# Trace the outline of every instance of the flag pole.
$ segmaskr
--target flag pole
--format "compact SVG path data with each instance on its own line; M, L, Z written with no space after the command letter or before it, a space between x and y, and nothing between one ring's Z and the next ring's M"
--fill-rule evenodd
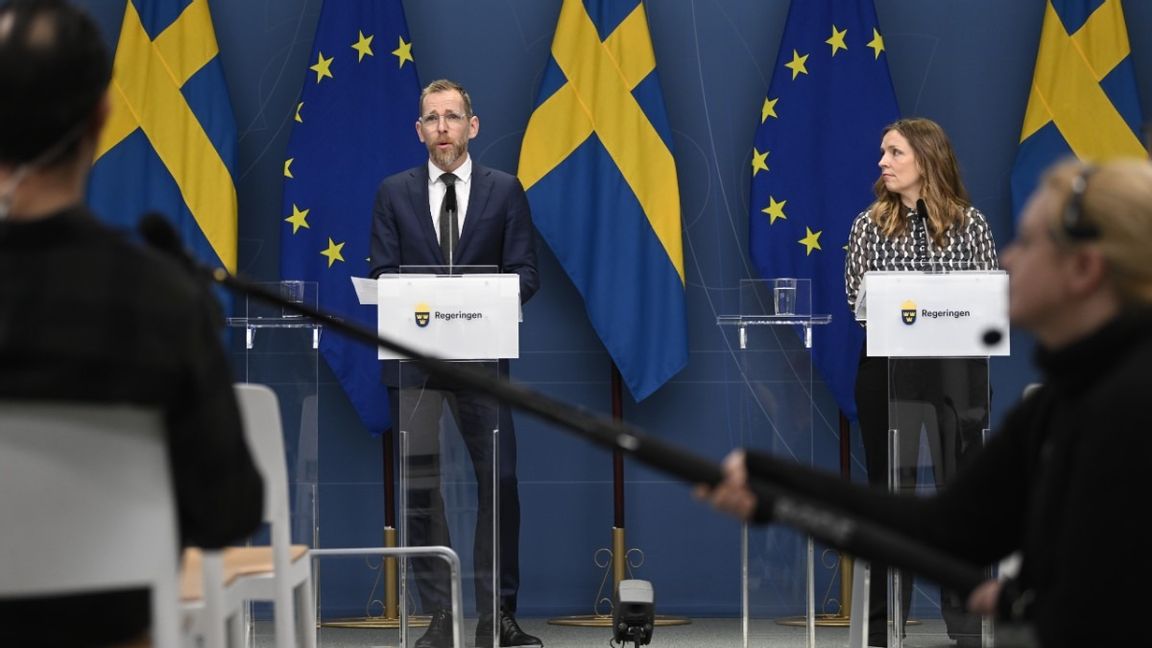
M598 560L593 561L600 567L609 568L612 575L612 590L605 595L604 585L607 581L607 570L595 599L593 614L558 617L549 619L548 623L554 625L590 627L612 627L612 606L620 581L627 579L629 568L627 557L633 550L643 557L643 552L637 548L627 549L625 529L624 456L620 448L616 446L613 450L613 526L611 532L611 548L600 548L595 553L596 557L607 551L611 558L609 563L602 566ZM617 422L623 422L623 389L622 377L616 363L611 361L610 376L611 418ZM692 622L688 618L655 615L654 626L686 625ZM601 603L606 603L609 607L606 613L597 612Z

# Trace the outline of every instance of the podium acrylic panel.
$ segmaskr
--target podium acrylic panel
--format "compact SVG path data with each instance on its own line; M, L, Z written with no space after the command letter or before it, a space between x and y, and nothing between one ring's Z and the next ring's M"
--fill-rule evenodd
M448 360L514 358L519 356L519 326L520 312L519 279L516 274L479 274L457 276L383 275L377 280L378 330L381 336L389 338L421 353ZM380 359L396 359L402 356L381 347L379 354Z
M990 401L987 358L936 357L932 358L892 358L888 360L888 482L890 490L910 495L930 495L954 477L958 470L980 452L989 433ZM975 645L990 628L984 626L980 618L963 613L963 599L957 594L924 579L888 570L888 625L890 646L917 646L948 642L950 638L963 639L967 645ZM898 626L895 621L905 614L905 607L911 611L903 639L892 636ZM986 638L983 646L992 645Z
M448 545L460 556L464 605L463 620L465 637L474 638L479 616L493 614L498 600L491 592L500 590L493 578L499 571L499 530L500 500L496 493L501 460L498 452L501 422L510 420L508 411L486 396L425 380L417 366L399 361L397 371L397 411L399 419L399 539L401 547ZM449 578L444 561L434 557L419 557L400 561L401 644L411 648L425 630L408 624L411 614L429 615L449 606ZM462 362L463 367L497 375L497 362Z
M321 327L289 311L249 298L239 316L228 319L233 367L236 381L268 385L276 394L280 405L288 474L293 543L318 547L319 507L317 492L319 459L318 452L318 348ZM317 282L288 281L264 285L291 299L316 307Z
M812 327L829 322L828 317L810 314L810 280L789 278L743 281L740 290L740 314L718 318L740 373L738 402L740 438L733 443L808 465L815 464L816 448L813 432L815 410L812 404L813 371L810 353ZM844 637L816 637L814 621L818 613L839 611L839 602L828 596L839 566L837 557L812 541L807 535L782 525L746 526L742 529L741 548L742 613L745 623L743 646L763 646L780 637L782 630L795 633L794 645L833 645Z
M872 356L913 357L1009 355L1008 292L1007 274L1002 271L959 271L944 273L918 272L869 272L865 274L865 293L861 298L866 307L868 353Z

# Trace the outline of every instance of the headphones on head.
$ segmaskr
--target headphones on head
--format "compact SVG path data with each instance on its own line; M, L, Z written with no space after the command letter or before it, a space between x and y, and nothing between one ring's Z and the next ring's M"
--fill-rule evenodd
M1095 173L1096 167L1089 165L1083 167L1077 175L1071 180L1071 194L1065 206L1062 218L1062 227L1065 234L1074 241L1079 242L1094 240L1099 238L1101 233L1098 227L1087 220L1084 210L1084 196L1089 178Z

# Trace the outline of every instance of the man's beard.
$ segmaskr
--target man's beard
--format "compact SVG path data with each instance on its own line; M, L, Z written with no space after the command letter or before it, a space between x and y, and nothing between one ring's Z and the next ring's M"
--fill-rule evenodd
M435 144L429 145L429 149L431 157L436 166L443 168L449 168L466 153L466 145L463 143L453 142L451 148L447 149L441 149Z

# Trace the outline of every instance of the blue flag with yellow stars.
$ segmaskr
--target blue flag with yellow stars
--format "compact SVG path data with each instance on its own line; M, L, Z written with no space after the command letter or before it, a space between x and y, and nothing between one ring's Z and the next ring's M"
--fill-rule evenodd
M1014 211L1018 217L1045 168L1064 157L1073 155L1082 160L1098 162L1117 157L1144 157L1146 153L1138 135L1143 120L1121 0L1047 0L1032 84L1011 181Z
M672 135L664 108L644 6L639 0L564 0L537 102L523 140L518 174L527 192L536 225L584 299L589 319L636 401L646 398L687 364L687 333L680 208L676 169L671 150Z
M872 187L877 177L882 129L899 117L881 34L872 0L794 0L790 8L768 93L762 104L752 152L749 229L750 258L761 278L794 277L811 279L813 314L832 314L831 324L813 328L812 361L848 418L855 419L854 383L863 330L847 306L844 283L845 250L852 220L873 201Z
M369 275L368 261L373 199L382 178L419 164L428 157L415 132L420 89L401 0L334 0L323 4L301 95L292 115L292 129L283 170L284 179L281 260L281 279L318 282L319 308L375 331L375 307L359 305L350 277ZM320 350L369 432L379 434L390 426L387 398L376 349L328 330L321 338Z
M207 0L129 0L126 5L115 56L113 77L108 97L112 111L99 139L88 189L89 204L101 219L115 226L134 230L142 214L160 212L174 224L184 243L203 262L235 272L237 259L237 197L234 179L237 134Z

